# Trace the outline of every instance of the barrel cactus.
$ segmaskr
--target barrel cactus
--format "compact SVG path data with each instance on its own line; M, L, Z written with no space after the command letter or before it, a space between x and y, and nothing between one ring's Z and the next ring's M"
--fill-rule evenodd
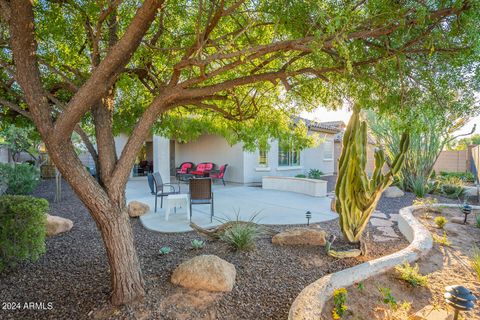
M382 193L393 181L393 177L402 167L409 143L409 137L407 133L404 133L401 138L399 153L394 158L391 162L385 158L384 150L378 149L375 152L375 167L371 178L368 177L365 170L367 159L367 125L365 121L360 120L360 107L355 107L351 118L344 134L342 153L339 160L339 167L336 188L336 201L335 205L339 218L340 225L342 232L347 240L352 243L358 243L367 224L380 198ZM388 170L382 170L387 163Z

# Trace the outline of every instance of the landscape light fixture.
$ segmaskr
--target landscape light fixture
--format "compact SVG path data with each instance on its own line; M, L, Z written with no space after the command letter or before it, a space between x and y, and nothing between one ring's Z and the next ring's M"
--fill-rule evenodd
M309 226L309 222L312 216L312 213L309 211L306 212L307 226Z
M464 224L467 224L467 218L469 214L471 214L473 207L465 203L462 208L462 211L465 216L464 220Z
M446 291L444 295L446 302L450 305L455 309L454 320L458 320L460 310L461 311L468 311L473 309L475 305L475 302L477 299L472 293L471 291L464 287L460 285L454 285L452 286L447 286L445 289Z

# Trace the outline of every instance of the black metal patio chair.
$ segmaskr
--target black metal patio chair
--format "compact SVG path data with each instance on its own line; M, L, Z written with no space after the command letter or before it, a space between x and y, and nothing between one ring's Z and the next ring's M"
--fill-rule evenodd
M153 175L153 181L155 189L154 194L155 192L155 210L153 211L157 212L157 200L159 196L161 199L161 209L163 206L163 197L165 197L172 194L179 194L180 192L180 185L178 185L178 190L173 184L169 183L163 183L162 177L161 176L159 172L155 172ZM166 192L165 188L170 188Z
M213 221L214 211L214 198L212 190L212 182L211 178L197 178L189 180L190 204L190 221L192 218L192 205L201 204L210 204L210 208L211 222Z

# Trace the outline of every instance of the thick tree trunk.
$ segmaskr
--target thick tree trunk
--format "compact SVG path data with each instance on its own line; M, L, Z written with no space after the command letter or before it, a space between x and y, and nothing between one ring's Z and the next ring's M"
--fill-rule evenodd
M120 305L129 303L141 299L145 296L144 283L141 270L133 240L133 236L128 216L125 210L121 212L108 212L106 213L109 218L108 222L99 226L106 249L110 268L112 288L111 301L113 305Z
M49 152L58 168L90 212L101 234L106 250L110 268L112 288L111 302L116 305L126 304L143 298L145 294L142 275L133 240L133 236L129 219L125 206L125 199L124 195L125 185L119 186L120 192L109 192L98 184L87 172L76 155L71 145L65 145L60 147L47 144L47 149L50 145Z

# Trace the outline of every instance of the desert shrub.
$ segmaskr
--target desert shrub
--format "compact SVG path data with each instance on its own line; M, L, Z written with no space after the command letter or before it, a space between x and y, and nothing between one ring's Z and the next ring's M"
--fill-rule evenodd
M197 250L201 249L205 247L205 241L201 240L193 239L191 242L191 246L192 248Z
M402 265L399 265L395 267L395 269L400 279L404 281L415 287L420 286L426 286L428 281L428 276L421 275L419 272L419 268L417 263L416 265L412 267L407 261L404 261Z
M452 176L448 177L445 177L440 180L439 189L441 193L442 194L447 197L452 198L458 198L462 196L464 192L464 183L460 178Z
M332 315L333 319L341 319L347 309L346 303L347 295L347 290L344 288L339 288L334 291L333 296L334 309L332 311Z
M49 206L48 202L44 199L36 198L30 196L16 195L5 195L0 197L0 271L6 268L13 267L18 263L24 261L36 261L45 251L45 239L46 231L45 224L46 216Z
M438 228L443 229L446 224L448 221L445 217L441 216L439 216L435 218L434 221Z
M294 176L297 178L306 178L308 177L304 174L298 174Z
M472 267L476 273L479 280L480 280L480 250L478 247L474 246L473 249L473 253L471 259L471 263Z
M460 179L465 182L474 182L475 180L473 173L469 172L448 172L442 171L440 172L440 176L441 178L445 178L454 177Z
M23 164L16 164L0 163L0 182L6 186L5 194L26 195L31 194L35 189L39 183L40 175L38 168L25 163Z
M255 248L255 244L257 239L260 235L261 231L256 224L242 223L237 223L227 230L225 232L220 238L223 241L228 244L230 248L234 251L242 251L251 250Z
M323 174L323 172L317 169L310 169L308 172L308 178L313 179L321 179L321 177Z
M452 243L448 240L446 232L444 230L443 236L441 237L435 234L431 235L433 236L434 243L435 242L442 246L450 246L451 244Z

